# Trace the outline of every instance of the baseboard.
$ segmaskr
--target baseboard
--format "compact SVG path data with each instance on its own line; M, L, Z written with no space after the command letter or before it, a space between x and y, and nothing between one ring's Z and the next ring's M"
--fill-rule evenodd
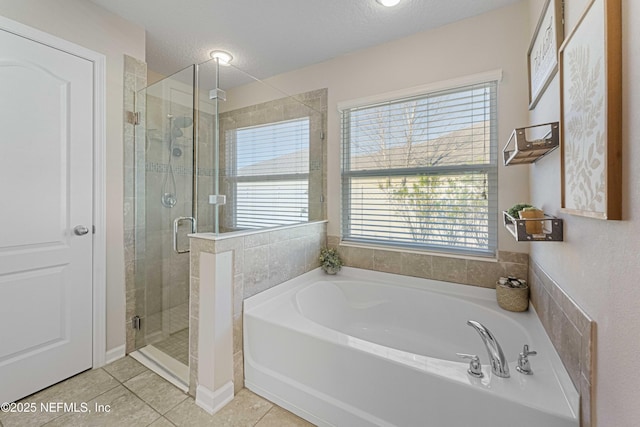
M196 398L195 400L197 405L212 415L221 409L234 398L234 386L232 380L214 392L199 384L196 391Z
M122 345L107 351L105 357L105 364L108 364L113 362L125 356L126 352L125 349L125 345Z

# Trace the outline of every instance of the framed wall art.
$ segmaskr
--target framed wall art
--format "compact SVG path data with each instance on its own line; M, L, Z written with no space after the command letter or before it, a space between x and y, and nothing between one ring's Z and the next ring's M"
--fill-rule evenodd
M622 175L621 171L622 129L621 117L622 101L621 0L591 0L575 27L561 46L559 54L560 82L561 154L562 163L561 176L562 211L571 214L601 219L622 219Z
M547 0L543 8L539 19L527 54L529 85L529 110L534 109L540 98L547 88L558 69L558 51L564 37L563 22L562 0Z

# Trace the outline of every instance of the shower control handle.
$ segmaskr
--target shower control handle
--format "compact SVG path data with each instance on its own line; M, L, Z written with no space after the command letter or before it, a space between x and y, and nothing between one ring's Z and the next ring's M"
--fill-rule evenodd
M89 228L83 225L79 225L75 227L74 227L73 231L75 235L80 236L84 235L89 233Z

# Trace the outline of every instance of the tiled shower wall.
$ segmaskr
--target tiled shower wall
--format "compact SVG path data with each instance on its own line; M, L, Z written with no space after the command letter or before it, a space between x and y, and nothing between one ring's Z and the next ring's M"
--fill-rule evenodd
M192 167L193 141L191 127L184 128L182 136L172 135L169 114L175 117L192 116L192 109L162 98L164 90L148 89L145 94L137 99L146 98L145 109L137 108L145 117L144 130L142 125L136 126L136 131L146 132L146 138L137 138L137 145L144 145L145 159L143 167L145 172L144 195L137 199L137 206L145 211L144 219L138 214L138 220L144 223L145 264L142 266L146 291L145 300L146 304L145 317L142 322L143 332L138 338L138 347L144 344L151 344L172 334L188 327L188 314L189 286L188 281L189 253L178 254L173 249L173 220L177 217L190 217L192 210ZM164 192L174 192L178 203L172 207L164 206L161 202ZM184 222L180 228L181 236L185 236L189 231L190 223ZM188 241L185 237L179 249L187 250ZM181 153L180 157L173 155L170 148L177 148ZM153 86L163 89L164 82L158 82Z
M326 245L326 222L322 221L279 228L274 230L264 229L234 237L225 237L219 240L212 240L205 237L191 237L191 295L190 340L190 394L194 395L197 387L198 351L199 314L200 262L200 253L205 252L210 253L233 252L233 340L234 366L234 385L236 394L244 385L242 318L243 300L256 294L319 267L319 250Z

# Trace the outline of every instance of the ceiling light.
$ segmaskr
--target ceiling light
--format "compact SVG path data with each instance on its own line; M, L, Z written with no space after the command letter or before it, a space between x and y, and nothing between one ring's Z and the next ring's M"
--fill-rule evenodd
M400 1L401 0L376 0L378 3L386 7L392 7L397 5Z
M218 60L221 66L222 65L228 66L233 59L233 57L230 53L223 51L219 50L215 50L210 52L210 57L213 59L218 59Z

